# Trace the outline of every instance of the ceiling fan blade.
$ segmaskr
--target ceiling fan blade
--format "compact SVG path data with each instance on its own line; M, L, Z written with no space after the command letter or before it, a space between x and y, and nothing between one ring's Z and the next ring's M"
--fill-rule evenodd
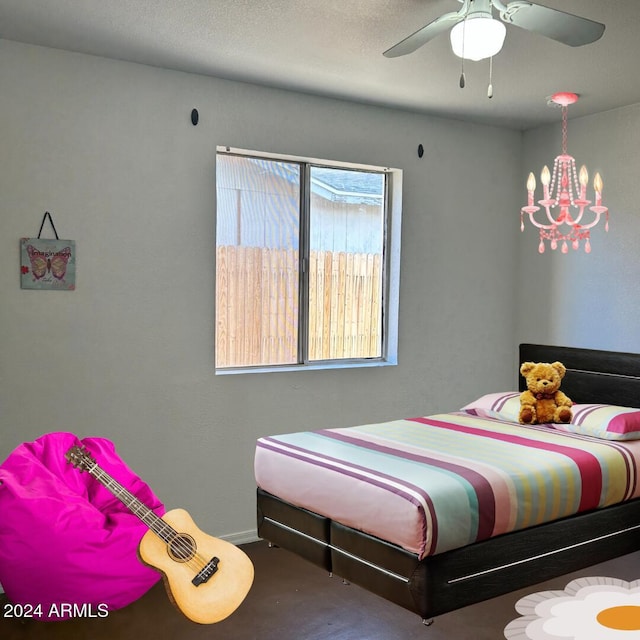
M506 10L501 12L501 18L505 22L542 35L570 46L576 47L592 43L601 37L605 29L605 25L585 18L522 0L516 0L506 5Z
M452 27L463 19L464 14L460 12L451 12L441 16L409 36L383 53L384 56L390 58L402 56L413 52L434 38Z

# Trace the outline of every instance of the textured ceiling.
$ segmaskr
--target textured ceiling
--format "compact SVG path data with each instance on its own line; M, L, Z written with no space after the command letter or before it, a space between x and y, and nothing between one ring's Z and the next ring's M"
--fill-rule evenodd
M381 53L441 14L460 9L456 0L57 0L0 0L0 38L288 89L520 129L559 120L558 111L546 105L546 98L558 90L580 93L580 102L569 109L570 118L640 102L640 82L637 67L640 56L640 0L543 0L542 4L606 24L604 37L592 44L576 49L508 25L505 46L493 61L494 98L487 99L489 61L465 63L466 88L459 88L460 60L452 54L446 33L409 56L389 59Z

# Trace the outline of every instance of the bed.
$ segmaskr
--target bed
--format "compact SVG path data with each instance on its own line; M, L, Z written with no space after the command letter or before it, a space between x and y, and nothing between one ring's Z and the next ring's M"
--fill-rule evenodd
M259 438L256 449L257 519L259 536L306 559L320 567L420 615L426 621L441 614L589 566L640 550L640 439L640 435L595 437L577 425L572 433L543 425L525 427L499 413L478 411L472 402L464 411L358 427ZM560 387L579 407L601 405L599 412L613 407L640 407L640 354L529 344L520 344L518 362L563 362L568 369ZM417 483L424 454L413 442L404 441L404 428L412 435L456 449L425 471L433 487L451 481L458 490L449 501L432 497ZM530 445L523 462L510 461L519 466L540 456L543 466L532 470L533 478L522 477L521 469L495 472L490 454L497 450L508 461L514 449ZM394 466L405 465L413 476L409 481L398 481L394 471L376 467L382 457L392 457ZM341 459L364 442L367 465ZM403 456L389 455L389 434L402 441ZM467 465L471 449L489 457ZM371 513L348 498L358 494ZM311 485L320 486L325 497L312 495ZM514 494L525 495L525 503L515 506ZM453 509L471 503L473 514ZM637 422L640 410L624 413ZM518 374L519 391L524 389L524 379ZM515 390L509 396L512 408L517 395ZM381 503L382 493L391 497L390 502ZM475 445L470 434L487 444ZM315 440L325 449L313 451ZM344 485L351 478L357 489ZM320 475L309 475L313 467Z

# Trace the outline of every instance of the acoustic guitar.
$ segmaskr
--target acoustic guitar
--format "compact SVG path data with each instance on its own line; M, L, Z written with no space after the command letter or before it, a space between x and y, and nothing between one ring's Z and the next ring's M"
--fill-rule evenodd
M207 535L198 528L187 511L180 509L171 510L160 517L102 469L85 447L72 446L65 455L66 460L81 471L87 471L132 511L149 529L139 543L138 554L143 562L162 573L169 598L185 616L197 623L206 624L219 622L235 611L244 600L253 583L254 569L251 561L245 553L233 544Z

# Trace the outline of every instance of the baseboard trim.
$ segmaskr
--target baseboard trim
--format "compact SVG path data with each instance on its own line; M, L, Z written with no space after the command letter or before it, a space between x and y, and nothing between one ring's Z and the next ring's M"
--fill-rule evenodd
M257 542L261 540L257 533L257 529L251 529L253 530L248 530L220 536L220 538L235 545L239 545L252 543Z

